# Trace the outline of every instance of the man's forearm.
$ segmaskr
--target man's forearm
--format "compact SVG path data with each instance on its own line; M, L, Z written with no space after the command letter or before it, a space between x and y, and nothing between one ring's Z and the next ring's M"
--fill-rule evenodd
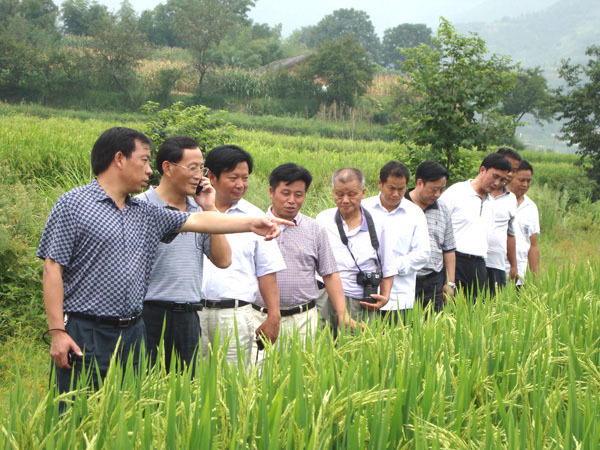
M225 235L221 234L210 234L210 255L209 259L216 267L221 268L226 268L230 266L232 261L232 257L231 250L229 243Z
M46 259L44 263L43 274L43 294L45 307L49 329L64 328L64 314L63 309L64 291L62 275L63 269L61 265L50 259Z
M390 298L394 278L395 277L391 276L389 277L383 278L380 285L380 294L388 299Z
M280 313L280 302L279 291L277 283L276 272L258 277L259 288L260 292L268 311L267 315L279 320L281 316Z
M444 266L446 273L447 281L454 283L455 281L455 274L456 260L455 251L443 253L443 260Z
M221 234L247 232L251 231L252 223L256 218L244 216L233 216L211 211L200 212L192 213L179 231L184 232L191 232L217 234Z
M509 235L507 235L507 258L510 265L510 266L515 268L517 267L516 246L516 241L515 236Z
M338 272L334 272L334 273L324 276L323 279L328 296L335 310L338 315L338 317L343 315L346 308L345 296L343 290L341 279Z
M530 249L528 253L528 259L529 267L532 273L536 275L539 274L540 268L540 257L538 240L537 235L531 236L531 244Z

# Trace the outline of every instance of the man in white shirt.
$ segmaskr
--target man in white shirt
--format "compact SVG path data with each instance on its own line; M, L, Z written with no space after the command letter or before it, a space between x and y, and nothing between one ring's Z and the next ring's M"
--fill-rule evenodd
M528 267L534 275L539 274L540 267L539 265L540 259L538 241L538 237L540 232L539 215L538 209L536 205L526 194L530 187L533 174L533 168L528 162L523 160L519 165L516 174L513 178L508 187L516 196L518 205L517 212L517 219L516 248L518 275L517 286L523 285L527 269Z
M227 349L227 360L231 363L236 363L238 359L238 348L244 358L245 365L249 363L253 344L257 336L274 342L278 336L280 323L279 294L277 284L276 273L286 268L282 255L275 241L268 242L254 238L249 232L228 237L232 252L232 265L225 269L219 269L206 259L203 283L203 310L199 312L202 334L201 338L203 354L207 354L210 345L215 345L215 334L217 330L222 344L225 335L231 340ZM256 207L242 198L247 190L249 176L253 168L253 160L247 152L238 146L228 145L214 148L206 156L205 165L210 170L208 177L216 191L215 206L219 212L229 215L241 216L264 214ZM252 306L259 290L268 309L268 315L265 321L255 330L253 319Z
M374 221L382 226L386 234L386 243L389 247L392 257L390 263L393 268L394 279L389 302L381 308L381 312L392 320L397 323L400 314L414 306L416 277L418 270L424 267L429 258L430 246L427 223L424 213L418 206L411 202L403 199L410 176L408 168L403 164L397 161L390 161L381 168L378 183L380 194L363 200L363 206L372 214Z
M368 212L360 206L365 193L364 177L361 171L355 168L344 168L335 172L332 177L332 193L337 207L323 211L317 215L316 221L326 229L336 261L345 296L346 308L355 321L367 321L375 318L375 312L388 302L395 271L388 264L387 260L385 236L381 226L374 223Z
M456 243L456 286L463 291L468 298L475 300L479 292L485 288L487 283L487 272L484 258L487 254L488 248L488 234L493 226L493 212L489 195L491 191L508 182L508 175L511 169L510 162L500 154L494 153L489 155L482 161L477 178L454 184L443 193L439 200L449 209Z
M490 193L490 199L492 203L494 218L494 225L488 236L488 252L485 259L488 279L488 288L492 297L498 291L506 286L505 263L508 259L510 267L509 277L512 281L516 278L517 270L515 243L515 236L517 201L513 193L509 191L505 185L501 185ZM519 153L509 147L503 147L496 152L505 157L512 166L508 176L510 182L522 158Z

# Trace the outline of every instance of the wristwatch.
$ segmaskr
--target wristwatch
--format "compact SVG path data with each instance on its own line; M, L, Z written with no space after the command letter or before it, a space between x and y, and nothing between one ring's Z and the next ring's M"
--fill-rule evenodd
M455 287L456 289L456 284L453 282L447 281L446 284L454 289Z

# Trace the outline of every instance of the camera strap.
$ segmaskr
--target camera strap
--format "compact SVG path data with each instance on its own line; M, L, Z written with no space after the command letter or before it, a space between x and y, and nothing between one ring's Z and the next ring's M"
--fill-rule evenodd
M378 272L382 272L382 265L379 254L379 243L376 232L374 223L371 214L366 209L362 208L361 209L367 223L367 226L372 246L375 251L377 259L377 266ZM344 230L341 215L339 209L335 212L335 220L342 243L346 246L354 261L360 273L363 273L357 262L350 248L348 238Z

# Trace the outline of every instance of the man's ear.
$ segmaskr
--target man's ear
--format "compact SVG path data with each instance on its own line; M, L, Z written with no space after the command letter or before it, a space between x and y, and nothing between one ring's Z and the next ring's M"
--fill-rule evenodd
M114 156L113 158L113 162L114 162L117 168L122 169L124 160L126 159L126 157L121 151L117 151Z
M161 167L162 167L163 174L170 175L171 165L170 163L169 165L169 161L165 160L162 163Z

